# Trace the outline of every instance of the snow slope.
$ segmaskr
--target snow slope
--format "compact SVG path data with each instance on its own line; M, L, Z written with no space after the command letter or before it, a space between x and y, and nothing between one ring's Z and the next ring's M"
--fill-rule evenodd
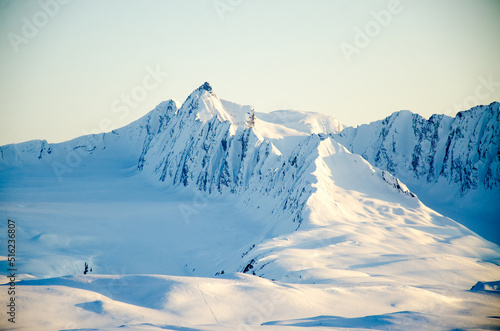
M500 298L490 285L486 291L474 284L493 284L500 279L500 248L459 224L423 205L407 187L390 173L371 166L363 157L351 153L331 136L303 123L317 123L317 115L296 114L304 122L294 126L283 119L266 121L257 114L253 126L248 120L253 108L219 100L208 83L195 90L180 107L175 101L164 102L143 118L111 133L82 137L58 145L37 141L0 147L0 216L17 221L18 274L23 280L18 285L19 316L15 326L27 330L79 329L184 330L270 330L343 328L420 330L498 328ZM7 270L5 255L0 262L0 272ZM92 273L83 275L85 262L92 268ZM2 328L14 329L4 318Z
M498 202L500 195L500 103L495 102L487 106L479 106L457 114L455 118L442 115L434 115L427 119L407 111L396 112L385 119L355 128L346 128L341 133L333 135L335 139L344 145L352 152L361 155L372 164L395 175L408 185L419 197L425 203L444 214L451 216L479 233L489 240L500 243L500 206Z

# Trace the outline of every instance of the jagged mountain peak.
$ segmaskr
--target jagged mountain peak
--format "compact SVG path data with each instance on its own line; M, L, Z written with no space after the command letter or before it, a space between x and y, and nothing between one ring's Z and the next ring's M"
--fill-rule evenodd
M494 101L487 105L478 105L466 110L461 111L452 116L445 114L433 114L428 118L425 117L417 113L415 113L409 110L401 110L393 112L393 113L385 118L385 119L373 122L374 123L381 121L388 121L395 118L405 118L416 117L426 119L431 121L444 118L455 119L464 117L468 117L473 118L476 116L480 116L486 112L498 112L500 107L500 102Z
M493 112L497 111L498 112L500 107L500 103L496 101L495 101L487 105L478 105L467 110L462 111L458 112L455 116L456 118L460 118L465 116L469 116L473 117L479 115L480 115L485 112Z
M151 118L155 116L165 115L172 116L176 114L182 105L177 101L173 99L169 99L165 101L163 101L147 114L143 117L138 120L139 121L146 119L147 120L151 121Z
M181 106L181 104L176 100L172 99L168 99L168 100L162 102L156 107L154 108L167 107L165 108L171 107L177 111Z
M409 110L400 110L394 112L390 115L383 119L375 122L380 122L385 125L389 124L391 126L396 123L401 123L410 122L415 118L423 118L418 114L414 113Z
M211 93L213 92L213 90L211 86L208 82L206 82L202 84L197 90L198 91L207 91Z
M235 125L236 123L232 117L222 104L221 101L213 91L213 89L209 83L207 81L191 93L181 107L179 113L191 116L205 123L215 117L216 117L221 121L228 121Z
M416 114L412 112L412 111L404 109L401 110L397 111L396 111L392 113L389 117L409 116L412 116Z

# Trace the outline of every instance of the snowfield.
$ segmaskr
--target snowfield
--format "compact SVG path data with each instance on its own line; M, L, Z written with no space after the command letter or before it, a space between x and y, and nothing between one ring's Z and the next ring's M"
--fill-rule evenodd
M182 105L167 100L144 117L117 131L78 138L58 145L39 140L0 147L0 206L2 247L6 247L8 218L16 222L16 262L17 272L15 325L4 316L0 321L1 330L344 330L491 330L500 329L500 247L453 220L425 206L414 193L386 169L382 170L345 148L336 138L343 128L332 116L289 111L260 114L249 107L218 99L207 82L194 91ZM7 275L8 264L6 250L1 250L0 273ZM6 280L0 290L2 302L8 301ZM494 200L495 189L482 194ZM84 275L85 263L92 271Z

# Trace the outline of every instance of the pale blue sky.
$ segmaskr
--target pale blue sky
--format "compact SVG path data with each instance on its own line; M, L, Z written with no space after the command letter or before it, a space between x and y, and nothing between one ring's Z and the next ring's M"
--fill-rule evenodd
M500 100L500 0L400 1L399 6L391 7L390 1L222 0L161 1L79 0L0 0L0 145L34 139L46 139L50 142L60 142L92 131L120 127L142 116L162 101L172 98L182 103L190 92L208 80L219 97L234 102L253 105L257 111L292 109L330 113L349 126L381 119L397 110L407 109L425 116L437 113L453 114L476 103L485 104ZM346 58L341 45L355 46L358 30L370 29L369 44ZM168 73L157 82L150 79L147 68ZM382 24L371 13L389 12L389 8L397 8ZM121 96L136 91L136 98L127 105ZM218 14L214 4L226 4L227 11ZM26 24L39 24L38 32L29 31ZM44 10L41 4L55 3L60 7L49 6ZM141 89L145 78L148 89ZM45 12L53 10L53 18Z

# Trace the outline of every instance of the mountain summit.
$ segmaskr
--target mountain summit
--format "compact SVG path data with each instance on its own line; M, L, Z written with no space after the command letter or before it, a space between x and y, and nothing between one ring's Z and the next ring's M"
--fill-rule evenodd
M200 91L208 91L210 93L212 92L212 88L210 84L207 82L206 82L200 86L197 90Z

